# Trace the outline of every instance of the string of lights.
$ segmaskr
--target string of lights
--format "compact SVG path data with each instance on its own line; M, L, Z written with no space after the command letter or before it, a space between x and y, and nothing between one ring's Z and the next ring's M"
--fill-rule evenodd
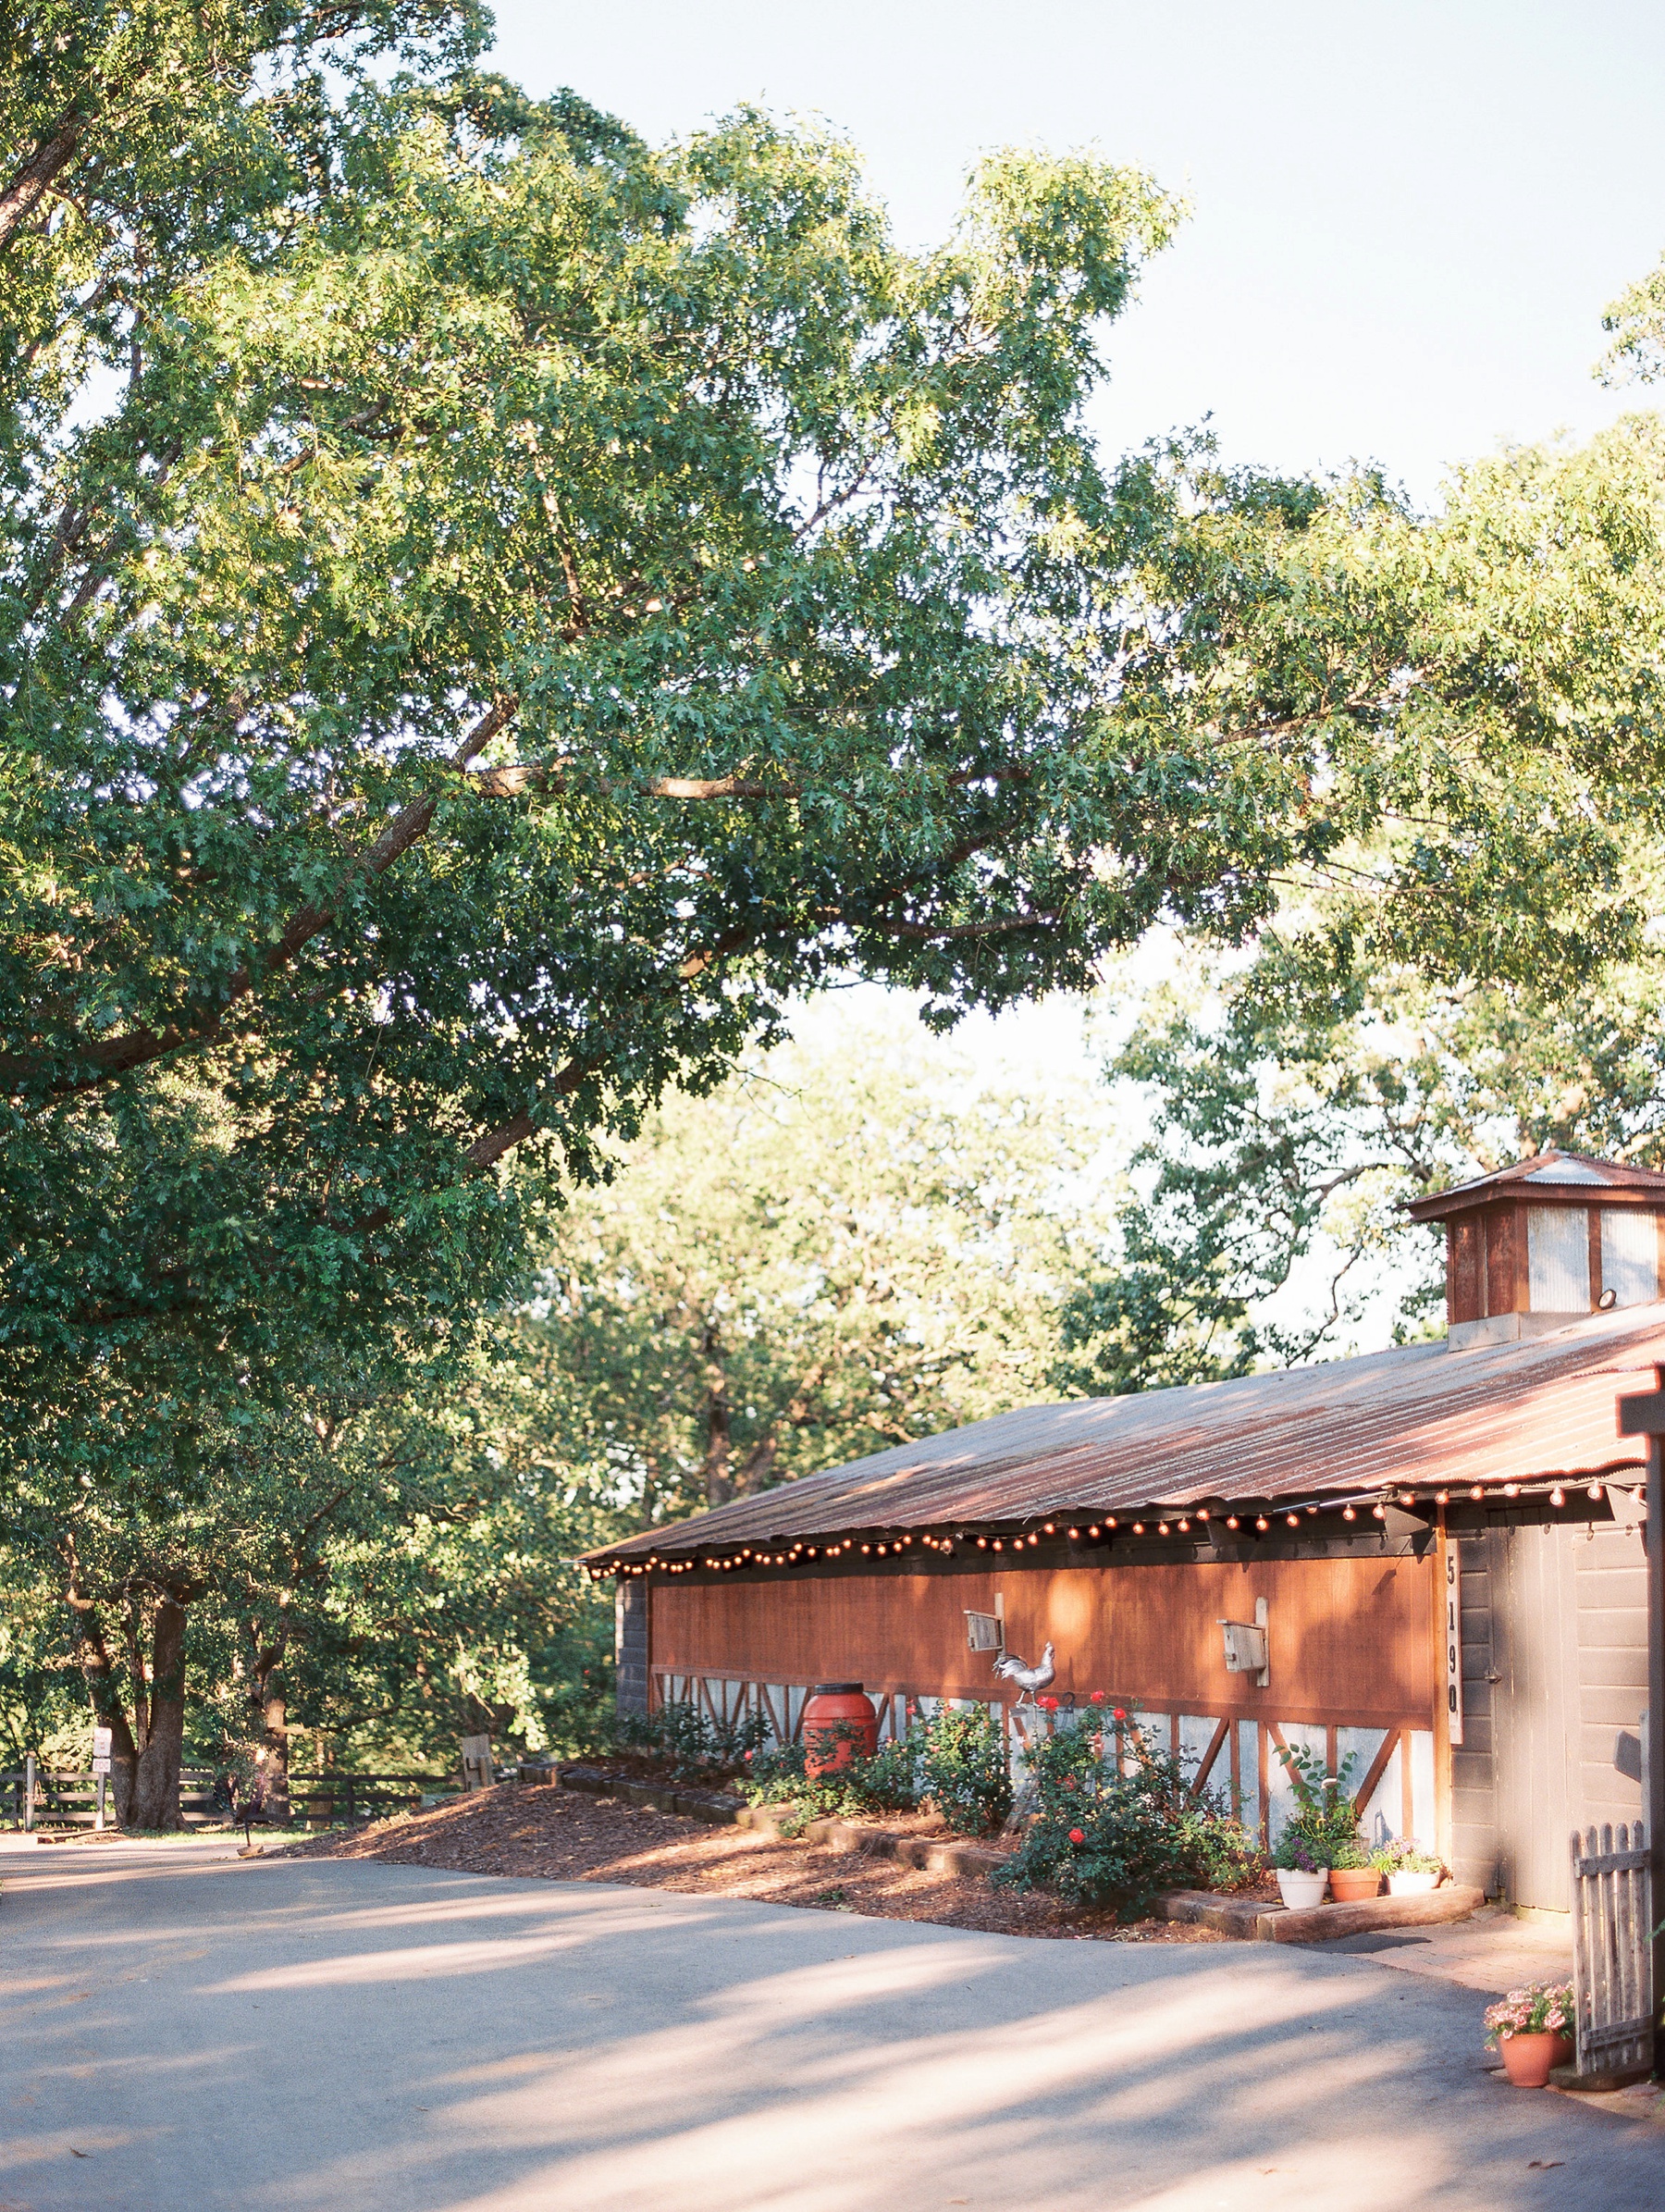
M985 1555L1016 1558L1051 1539L1077 1549L1205 1537L1216 1542L1221 1526L1230 1538L1310 1529L1331 1514L1361 1536L1382 1533L1391 1512L1423 1517L1433 1527L1448 1507L1542 1501L1553 1511L1590 1518L1608 1497L1604 1481L1541 1480L1449 1487L1431 1490L1395 1489L1292 1501L1265 1501L1223 1511L1212 1506L1150 1507L1070 1522L1050 1519L1027 1528L853 1531L811 1542L802 1539L697 1550L671 1558L655 1550L643 1559L604 1553L583 1562L594 1581L611 1576L730 1574L829 1564L855 1560L906 1561L916 1550L940 1559Z

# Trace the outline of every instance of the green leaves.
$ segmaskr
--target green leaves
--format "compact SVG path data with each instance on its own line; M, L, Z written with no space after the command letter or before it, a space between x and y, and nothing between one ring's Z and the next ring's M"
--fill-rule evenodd
M1038 1101L993 1088L944 1094L951 1064L925 1064L883 1027L851 1027L814 1051L779 1051L701 1102L671 1102L651 1118L608 1187L580 1194L554 1223L512 1367L522 1378L528 1434L545 1434L549 1453L606 1481L624 1514L648 1523L1033 1400L1042 1390L1067 1284L1100 1242L1091 1155L1103 1128L1084 1097Z
M1370 1335L1416 1336L1437 1324L1444 1295L1440 1242L1403 1215L1404 1201L1497 1168L1545 1146L1656 1166L1665 1155L1664 983L1657 953L1594 971L1576 991L1428 982L1409 967L1367 969L1341 933L1290 928L1264 935L1252 960L1229 967L1197 964L1173 986L1152 995L1107 1073L1139 1089L1148 1133L1131 1159L1131 1193L1118 1211L1116 1265L1083 1280L1062 1312L1063 1353L1052 1371L1060 1387L1093 1391L1201 1380L1298 1361L1339 1345L1372 1314ZM1657 903L1651 879L1636 875L1637 898Z

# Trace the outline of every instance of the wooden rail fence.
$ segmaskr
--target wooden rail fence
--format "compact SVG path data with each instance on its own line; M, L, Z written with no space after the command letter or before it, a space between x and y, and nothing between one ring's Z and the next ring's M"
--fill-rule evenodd
M314 1829L384 1815L390 1811L417 1810L424 1796L456 1788L456 1777L404 1773L370 1774L328 1771L314 1776L290 1776L289 1792L293 1817Z
M1581 2074L1604 2076L1649 2073L1653 2063L1654 1999L1651 1985L1650 1937L1652 1926L1649 1861L1645 1823L1633 1825L1573 1831L1571 1843L1577 2071Z
M289 1786L291 1823L316 1829L417 1808L423 1797L457 1787L457 1777L417 1773L351 1773L328 1771L314 1775L290 1775ZM0 1824L25 1830L51 1831L95 1827L97 1818L97 1778L92 1773L41 1767L31 1759L19 1770L0 1772ZM180 1812L186 1828L230 1823L229 1804L217 1789L216 1771L203 1766L181 1769ZM105 1825L116 1825L113 1791L106 1794Z
M48 1831L97 1825L97 1777L90 1773L45 1768L30 1759L20 1770L0 1772L0 1824ZM216 1818L213 1770L204 1768L181 1768L180 1812L186 1827L207 1824ZM107 1826L116 1825L113 1789L106 1789L105 1820Z

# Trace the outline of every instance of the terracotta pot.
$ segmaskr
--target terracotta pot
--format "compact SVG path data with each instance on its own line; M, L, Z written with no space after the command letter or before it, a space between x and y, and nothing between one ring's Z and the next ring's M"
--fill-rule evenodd
M1381 1878L1378 1871L1369 1868L1358 1869L1331 1869L1329 1879L1331 1899L1338 1903L1358 1902L1373 1898L1378 1895Z
M812 1780L850 1765L857 1754L871 1758L878 1746L878 1716L860 1683L816 1685L803 1710L801 1734L806 1751L806 1773Z
M1437 1887L1442 1878L1438 1871L1424 1872L1402 1871L1389 1873L1387 1878L1388 1894L1392 1896L1429 1894Z
M1572 2039L1555 2033L1540 2032L1501 2037L1499 2047L1506 2073L1512 2085L1529 2088L1546 2087L1552 2068L1571 2062L1574 2047Z
M1321 1870L1312 1872L1277 1869L1275 1873L1285 1908L1299 1909L1315 1907L1323 1901L1326 1883L1328 1879L1328 1870Z

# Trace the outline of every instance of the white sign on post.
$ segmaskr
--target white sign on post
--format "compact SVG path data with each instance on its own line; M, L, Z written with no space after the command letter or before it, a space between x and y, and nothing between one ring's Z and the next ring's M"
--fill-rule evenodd
M1446 1694L1449 1744L1461 1747L1463 1741L1461 1625L1461 1574L1457 1543L1448 1536L1444 1544L1445 1572L1445 1627Z
M92 1738L92 1771L94 1776L109 1776L112 1772L113 1730L106 1727L94 1727Z

